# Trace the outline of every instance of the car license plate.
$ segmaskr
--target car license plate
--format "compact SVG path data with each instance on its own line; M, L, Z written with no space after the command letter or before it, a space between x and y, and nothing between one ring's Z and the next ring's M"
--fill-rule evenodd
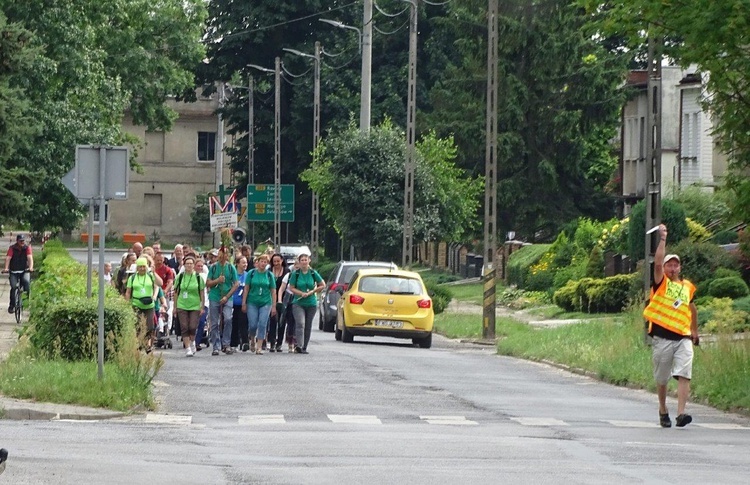
M387 320L375 320L374 322L375 326L387 327L392 328L402 328L403 326L403 322L401 321Z

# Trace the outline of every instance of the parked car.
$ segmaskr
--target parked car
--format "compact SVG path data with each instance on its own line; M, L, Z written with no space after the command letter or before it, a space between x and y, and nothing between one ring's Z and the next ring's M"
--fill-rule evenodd
M312 255L310 248L306 245L302 244L288 244L286 245L280 245L279 249L279 253L283 256L287 265L291 266L295 261L297 257L301 254Z
M336 339L347 343L353 341L354 336L382 336L412 339L413 343L422 348L431 348L434 313L431 299L419 274L411 271L379 268L380 269L363 269L356 272L348 289L341 296L339 301L335 334Z
M336 322L338 303L341 293L347 289L352 277L358 270L368 268L381 268L398 269L394 263L373 261L340 261L333 269L326 281L327 285L321 294L320 302L319 321L319 329L328 332L333 332Z

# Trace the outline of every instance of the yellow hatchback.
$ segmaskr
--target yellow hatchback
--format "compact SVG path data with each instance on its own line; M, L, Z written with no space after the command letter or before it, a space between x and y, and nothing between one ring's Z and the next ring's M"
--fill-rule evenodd
M411 271L383 268L361 269L354 274L347 291L343 292L339 300L335 338L344 342L352 342L355 336L381 336L412 339L413 343L422 348L431 348L434 313L431 299L419 274Z

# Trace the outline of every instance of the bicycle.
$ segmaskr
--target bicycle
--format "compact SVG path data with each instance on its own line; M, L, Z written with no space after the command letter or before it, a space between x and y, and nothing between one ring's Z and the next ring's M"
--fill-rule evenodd
M17 324L22 324L23 302L23 296L22 298L23 288L22 282L24 273L29 273L31 272L27 269L23 270L15 271L8 271L12 275L17 275L15 286L11 288L11 292L15 294L15 298L13 303L15 310L15 317Z

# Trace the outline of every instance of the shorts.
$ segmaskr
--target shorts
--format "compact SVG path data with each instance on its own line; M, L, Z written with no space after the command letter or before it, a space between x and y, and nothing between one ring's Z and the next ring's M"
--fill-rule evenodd
M693 351L693 345L690 338L685 338L676 341L654 336L653 339L652 350L653 372L656 383L660 385L666 385L670 377L682 377L687 379L691 379L692 373Z
M188 310L178 309L177 311L181 328L181 335L185 337L195 337L201 314L201 310Z

